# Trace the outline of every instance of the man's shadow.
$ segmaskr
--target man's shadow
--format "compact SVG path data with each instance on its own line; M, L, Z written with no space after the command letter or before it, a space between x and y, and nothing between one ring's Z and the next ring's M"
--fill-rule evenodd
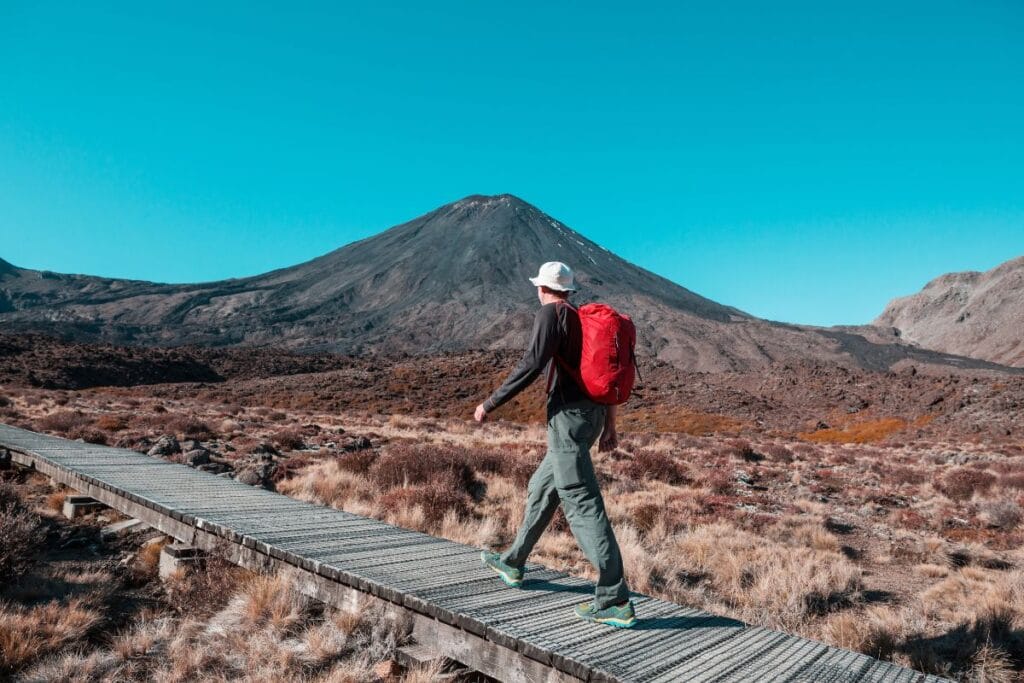
M637 623L631 630L677 630L681 631L693 629L730 628L742 629L748 627L745 623L731 618L708 614L700 615L659 616L644 618L642 606L638 608ZM592 596L594 590L592 585L564 585L545 580L524 579L520 589L524 590L543 591L557 593L573 593ZM634 593L630 596L636 598L645 596Z

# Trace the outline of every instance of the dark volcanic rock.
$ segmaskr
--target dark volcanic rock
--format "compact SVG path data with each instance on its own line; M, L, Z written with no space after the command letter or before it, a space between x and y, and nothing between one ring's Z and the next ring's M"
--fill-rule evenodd
M279 456L280 452L272 445L266 442L262 442L252 449L250 453L253 455L259 456L264 455Z
M372 448L371 440L365 436L349 436L343 437L338 446L339 449L343 451L350 452Z
M241 461L235 462L235 477L239 482L254 486L259 486L270 490L274 489L273 482L274 475L278 466L270 454L264 453L262 454L255 454Z
M205 449L202 448L186 451L182 456L183 463L192 467L196 467L210 463L210 452Z
M162 456L164 457L176 454L181 453L181 448L179 443L175 436L171 435L165 435L160 437L152 447L148 450L148 455L155 456Z

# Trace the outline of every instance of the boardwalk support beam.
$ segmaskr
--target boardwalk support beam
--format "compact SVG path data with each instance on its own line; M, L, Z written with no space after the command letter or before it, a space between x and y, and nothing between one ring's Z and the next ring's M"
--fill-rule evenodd
M106 507L105 504L87 495L69 495L64 500L62 512L65 518L72 519L92 511Z
M159 576L162 580L166 580L180 571L196 565L204 559L205 553L196 547L180 543L172 543L164 546L161 550L159 561Z

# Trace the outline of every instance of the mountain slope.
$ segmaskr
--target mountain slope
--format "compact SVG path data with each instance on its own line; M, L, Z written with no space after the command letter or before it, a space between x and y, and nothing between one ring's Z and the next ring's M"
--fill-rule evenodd
M893 300L875 321L875 325L896 328L903 339L926 348L983 359L1007 365L1024 366L1024 255L1006 262L984 273L972 271L946 274L931 281L917 294Z
M193 284L166 284L34 271L0 263L0 322L5 330L42 332L72 340L167 346L182 344L276 346L303 351L432 353L468 349L520 348L528 334L537 302L534 288L527 281L542 261L563 260L576 269L581 288L577 302L599 299L627 311L637 323L641 355L659 357L686 370L749 370L777 361L808 359L869 367L888 367L908 357L921 362L946 362L938 356L880 338L868 340L854 334L766 322L701 296L621 259L513 195L467 197L371 237L300 264L251 277Z

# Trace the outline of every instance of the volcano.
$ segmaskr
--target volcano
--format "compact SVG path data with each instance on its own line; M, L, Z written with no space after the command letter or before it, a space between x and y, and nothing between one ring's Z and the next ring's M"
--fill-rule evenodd
M460 350L518 348L525 342L537 304L535 291L527 279L543 261L561 260L575 268L580 289L576 302L604 301L632 316L638 327L639 356L656 357L691 371L745 371L777 362L812 360L880 369L905 361L985 365L925 351L868 328L853 330L814 328L766 321L701 296L621 258L514 195L469 196L369 238L342 247L310 261L250 277L192 284L167 284L22 269L0 260L0 323L7 332L38 332L68 340L151 346L185 345L278 347L305 352L433 354Z

